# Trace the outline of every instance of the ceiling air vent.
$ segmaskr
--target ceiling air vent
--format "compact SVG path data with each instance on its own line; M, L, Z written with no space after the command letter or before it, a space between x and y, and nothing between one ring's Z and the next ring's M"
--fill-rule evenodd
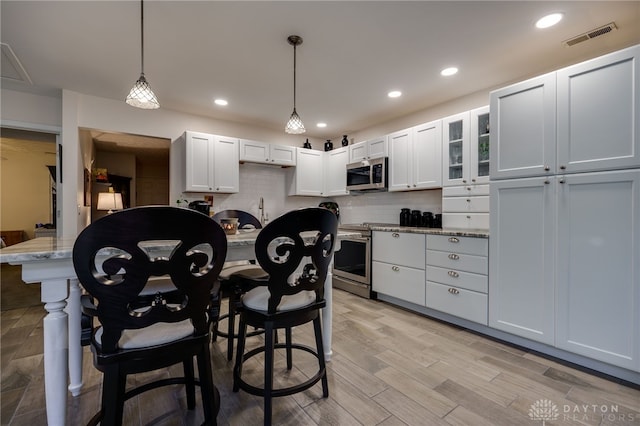
M613 22L606 25L589 31L579 35L571 38L562 42L566 46L572 46L579 43L583 42L608 33L612 31L617 30L617 26Z

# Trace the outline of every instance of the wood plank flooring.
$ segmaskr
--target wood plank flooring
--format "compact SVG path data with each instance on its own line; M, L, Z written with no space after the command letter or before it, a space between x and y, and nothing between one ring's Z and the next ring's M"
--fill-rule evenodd
M640 425L640 390L567 366L555 361L395 307L382 302L366 300L339 290L334 290L333 359L328 365L330 398L322 399L320 383L303 393L274 400L273 425L474 425L529 425L569 425ZM43 381L42 306L2 311L1 322L1 425L34 426L46 424ZM202 422L201 403L193 413L186 410L183 387L173 386L146 393L126 402L125 425L196 425ZM214 378L221 394L221 408L218 417L218 425L261 425L263 418L262 399L243 392L232 393L232 363L226 360L226 339L219 338L212 346ZM101 374L93 368L90 350L85 347L84 368L84 387L79 398L68 397L69 425L83 425L99 409ZM278 384L285 384L314 373L315 361L305 354L294 354L294 370L287 373L282 355L278 356L276 370ZM244 371L256 384L261 382L262 360L258 358L246 364ZM309 326L294 331L294 339L312 345L312 331ZM131 384L159 375L178 374L181 368L173 368L167 371L131 377ZM556 412L536 410L545 399L556 408ZM250 338L251 345L256 345L262 336Z

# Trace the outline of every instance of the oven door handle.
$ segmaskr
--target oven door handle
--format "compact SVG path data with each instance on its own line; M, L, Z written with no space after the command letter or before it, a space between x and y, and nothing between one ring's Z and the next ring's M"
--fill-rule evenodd
M366 243L370 241L370 238L368 237L346 237L344 238L340 238L341 241L353 241L362 242Z

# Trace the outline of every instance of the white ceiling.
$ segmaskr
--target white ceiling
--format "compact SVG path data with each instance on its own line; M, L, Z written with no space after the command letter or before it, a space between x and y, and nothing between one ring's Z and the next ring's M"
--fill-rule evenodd
M640 42L640 1L568 1L466 1L279 1L149 1L145 1L145 74L163 108L279 129L283 129L293 105L293 49L285 39L295 33L305 40L297 51L297 108L310 137L338 139L345 134L475 92L496 87L533 76ZM140 5L139 1L1 1L2 41L11 47L33 83L2 80L4 87L21 90L56 92L62 88L102 97L123 100L140 73ZM614 21L619 30L571 47L562 46L562 41ZM566 18L554 28L537 30L533 23L544 14L560 11ZM457 75L445 79L438 74L442 68L454 65L461 69ZM223 108L212 104L214 97L227 98L230 104ZM404 96L392 100L385 95L392 89L402 90ZM323 120L329 126L320 130L314 125Z

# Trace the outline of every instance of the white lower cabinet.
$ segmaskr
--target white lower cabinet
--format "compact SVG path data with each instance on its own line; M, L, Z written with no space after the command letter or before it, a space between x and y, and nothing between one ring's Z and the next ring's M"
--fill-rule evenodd
M373 291L387 295L419 305L424 306L425 300L425 235L421 234L379 231L374 231L372 238L372 287Z
M443 228L488 230L490 225L489 220L489 213L490 209L489 198L489 184L484 184L480 185L474 184L469 185L445 187L443 188L442 209L442 224Z
M547 344L567 351L631 370L640 371L640 221L640 169L576 174L542 178L517 179L491 183L490 296L489 326Z
M485 325L488 325L488 276L488 240L484 238L449 236L445 235L426 235L426 307Z

